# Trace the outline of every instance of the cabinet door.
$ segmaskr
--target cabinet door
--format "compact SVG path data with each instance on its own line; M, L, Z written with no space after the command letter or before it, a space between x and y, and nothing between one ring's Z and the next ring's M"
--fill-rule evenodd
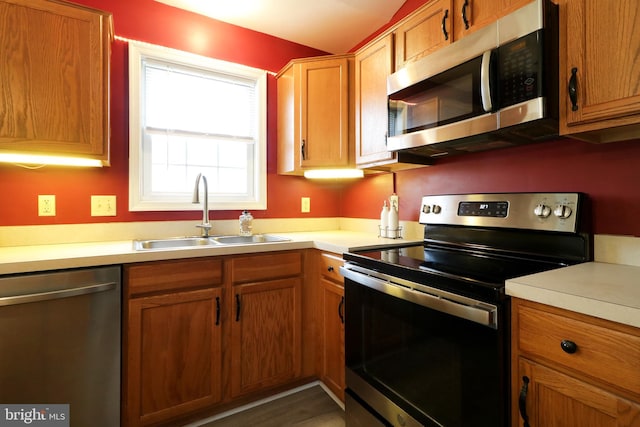
M109 161L109 74L111 33L111 14L67 3L39 0L22 1L10 0L0 2L0 79L0 151L39 154L83 156L100 160L106 165Z
M301 164L303 168L320 167L345 167L349 165L349 61L345 58L333 58L325 60L304 62L300 65L300 77L301 133L300 137L301 151Z
M454 40L458 40L463 37L477 30L498 19L499 14L503 9L500 8L500 2L495 0L453 0ZM514 0L501 0L505 2Z
M126 383L127 393L127 426L142 426L168 420L214 404L221 400L221 356L222 352L220 319L221 289L216 288L131 299L128 304L127 367Z
M636 0L623 0L615 2L596 0L567 0L561 15L563 32L561 36L560 54L561 104L561 133L566 134L628 124L640 124L640 56L632 54L640 50L640 3ZM569 93L575 89L575 96L573 100Z
M394 160L394 153L388 151L386 143L388 130L387 93L387 78L393 71L394 54L393 45L393 35L390 34L368 46L363 50L357 53L355 60L355 69L356 73L355 80L356 87L355 91L356 107L356 165L365 165Z
M345 375L344 330L344 287L332 281L323 278L321 281L321 315L320 319L321 343L320 347L322 352L321 357L320 378L338 398L344 401Z
M575 426L590 427L621 427L640 426L640 405L621 398L580 380L521 358L519 364L519 373L518 382L514 383L514 388L520 392L520 399L525 404L530 426L535 427L553 426L558 427L571 427ZM514 407L514 414L513 425L522 425L521 414L517 414L519 408ZM525 389L523 376L529 380L528 384Z
M453 41L452 28L452 0L430 0L425 7L398 26L394 33L396 38L396 56L395 69L399 70L408 62L417 60L442 47L449 44Z
M289 278L280 280L239 285L233 287L231 339L231 397L281 384L294 379L300 375L301 363L301 326L300 321L301 291L301 278Z
M501 17L523 6L534 1L535 0L501 0L500 4L501 8L499 14ZM559 1L552 1L557 4Z

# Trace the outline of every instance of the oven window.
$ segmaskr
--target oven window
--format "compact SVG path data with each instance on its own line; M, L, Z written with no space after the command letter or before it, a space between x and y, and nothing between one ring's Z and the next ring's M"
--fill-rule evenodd
M389 132L390 136L400 135L443 125L475 116L484 113L480 96L480 72L481 58L476 58L453 69L442 73L389 96L388 102L389 124Z
M346 357L347 367L399 406L425 425L443 425L449 427L479 425L506 426L505 402L507 398L507 358L505 354L504 328L497 330L414 304L346 280Z

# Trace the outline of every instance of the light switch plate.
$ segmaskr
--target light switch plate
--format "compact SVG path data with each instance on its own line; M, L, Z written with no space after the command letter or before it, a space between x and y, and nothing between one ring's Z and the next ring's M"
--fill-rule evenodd
M301 200L301 212L304 213L309 213L310 211L310 198L308 197L302 197Z
M91 216L116 216L116 195L91 195Z

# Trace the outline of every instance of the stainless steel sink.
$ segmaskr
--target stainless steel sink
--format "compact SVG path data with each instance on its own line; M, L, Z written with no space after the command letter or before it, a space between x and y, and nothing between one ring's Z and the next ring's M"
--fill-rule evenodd
M279 236L264 234L260 235L244 236L225 236L213 237L212 239L218 243L226 245L239 244L249 244L264 243L279 242L290 241L291 239L286 238Z
M230 245L256 244L261 243L266 243L290 241L292 239L267 234L246 236L229 235L225 236L197 237L181 237L161 239L133 240L134 250L151 250L174 249L200 247Z
M152 250L165 249L186 248L190 247L213 246L220 244L211 238L201 237L180 237L178 238L155 239L145 240L134 240L134 250Z

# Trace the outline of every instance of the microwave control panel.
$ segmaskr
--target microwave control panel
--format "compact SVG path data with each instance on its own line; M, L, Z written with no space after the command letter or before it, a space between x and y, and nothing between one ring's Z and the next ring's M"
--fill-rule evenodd
M543 96L543 85L541 79L543 74L542 39L544 30L539 30L512 41L498 48L498 74L500 81L500 100L501 108Z

